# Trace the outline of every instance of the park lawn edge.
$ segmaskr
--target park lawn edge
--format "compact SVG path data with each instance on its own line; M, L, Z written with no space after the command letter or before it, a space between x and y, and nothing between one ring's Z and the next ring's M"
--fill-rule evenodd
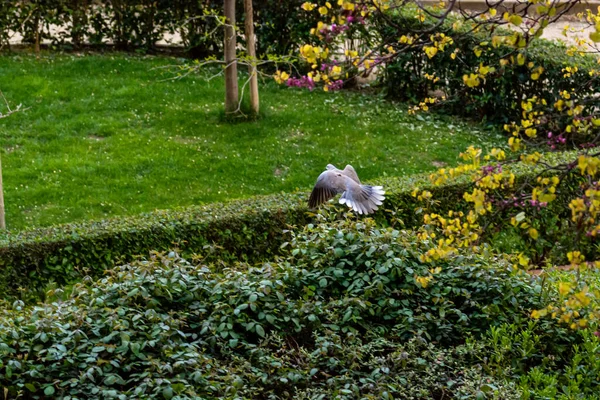
M286 230L312 222L316 214L305 205L309 194L303 192L259 196L248 199L168 210L159 210L134 216L117 217L103 220L72 223L0 235L0 298L20 297L26 299L40 299L51 281L61 286L86 276L99 276L106 270L152 252L176 249L183 254L198 254L207 262L248 261L253 262L267 259L277 253L286 236ZM383 185L386 191L386 200L374 217L382 221L392 216L402 221L405 228L411 229L422 223L422 215L414 211L420 204L411 194L416 187L431 191L441 212L459 207L465 190L472 184L466 175L439 186L433 186L426 173L403 177L383 178L371 183ZM533 177L541 172L541 167L533 167L520 163L514 163L510 167L518 182ZM576 159L574 152L548 153L544 158L547 163L555 164Z

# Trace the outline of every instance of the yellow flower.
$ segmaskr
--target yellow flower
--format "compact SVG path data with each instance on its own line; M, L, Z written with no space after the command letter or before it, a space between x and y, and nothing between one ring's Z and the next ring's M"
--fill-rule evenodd
M426 46L423 48L428 57L429 58L431 59L433 57L437 54L438 50L436 47L430 46Z
M537 240L539 236L538 231L534 228L530 228L528 232L530 236L532 239Z
M342 8L347 11L351 11L355 9L355 5L353 3L346 1L344 1L342 5ZM339 2L338 3L339 5Z
M558 287L559 293L561 296L565 296L566 295L570 292L572 288L572 284L567 282L560 282Z
M306 11L312 11L317 5L313 3L306 2L302 4L301 8Z
M535 319L538 319L545 316L547 314L547 310L543 309L541 310L533 310L531 313L531 317Z
M442 270L442 268L440 267L435 267L437 268L433 268L429 269L429 272L433 275L440 273Z
M430 275L431 276L416 276L415 279L423 288L426 288L431 280L434 278Z
M578 265L582 263L585 259L585 257L578 251L574 251L572 252L568 252L567 255L568 260L574 265Z
M520 266L527 267L529 264L529 258L522 253L520 253L518 258Z
M332 69L330 74L334 79L340 76L342 72L342 70L340 66L334 66Z
M479 76L476 74L470 73L472 74L467 75L463 75L463 82L469 87L475 87L479 86L480 82Z
M581 306L585 307L589 305L591 301L591 299L587 296L587 292L586 290L582 290L584 291L579 292L574 295L581 305Z
M279 84L285 83L288 79L290 74L277 70L274 76L275 81Z

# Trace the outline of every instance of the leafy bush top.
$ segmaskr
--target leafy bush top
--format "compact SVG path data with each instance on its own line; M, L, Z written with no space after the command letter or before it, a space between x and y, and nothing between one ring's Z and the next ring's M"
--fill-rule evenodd
M515 275L507 262L466 253L440 263L436 270L418 260L427 245L419 242L414 234L387 228L377 228L371 220L359 221L346 220L306 227L284 246L285 254L274 261L254 266L243 264L208 267L187 262L174 253L153 255L151 259L117 267L96 283L90 280L78 284L64 301L58 292L54 302L26 308L20 301L0 311L0 386L8 388L11 397L17 394L115 398L148 398L152 397L177 398L313 398L318 393L328 398L351 398L360 397L429 398L435 393L476 394L481 388L482 371L463 365L476 365L474 345L433 355L426 342L457 343L504 322L519 322L528 315L528 307L534 306L539 288L524 275ZM515 389L499 383L494 387L508 398L518 398ZM425 371L430 378L422 379L414 370ZM404 345L409 338L418 338L413 344ZM448 363L434 361L448 357Z

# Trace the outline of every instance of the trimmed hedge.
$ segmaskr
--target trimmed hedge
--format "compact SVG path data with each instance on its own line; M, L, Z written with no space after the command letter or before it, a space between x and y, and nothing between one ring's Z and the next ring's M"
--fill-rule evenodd
M167 34L179 34L183 45L192 57L204 58L209 56L222 54L222 32L214 15L223 15L223 0L110 0L106 1L88 0L23 0L18 2L0 1L0 47L8 42L10 31L19 33L27 44L48 39L52 44L78 47L85 43L97 46L106 46L107 41L111 41L117 49L133 49L152 50L156 48L156 43ZM257 54L289 54L298 44L310 39L309 30L318 22L318 16L308 14L301 9L302 0L254 0L255 30L257 37ZM241 33L244 25L243 3L237 1L237 21ZM61 29L50 29L58 25Z
M97 221L61 225L0 236L0 291L5 297L19 295L19 288L31 288L20 295L24 299L33 294L42 296L49 282L54 281L61 286L86 275L98 276L105 270L155 250L178 248L183 255L200 254L207 262L243 260L250 262L263 260L277 254L289 227L307 224L315 214L309 212L306 205L307 193L258 196L252 199L148 213L133 217L123 217ZM422 216L414 211L418 205L411 193L415 186L430 190L439 203L436 207L439 212L460 207L463 194L471 183L464 177L444 186L433 187L425 174L407 177L386 179L376 182L384 185L387 193L384 208L390 212L380 210L374 217L389 224L400 218L407 229L422 224ZM519 164L511 166L520 181L533 176L532 168ZM548 156L556 163L573 157L572 153L556 153Z

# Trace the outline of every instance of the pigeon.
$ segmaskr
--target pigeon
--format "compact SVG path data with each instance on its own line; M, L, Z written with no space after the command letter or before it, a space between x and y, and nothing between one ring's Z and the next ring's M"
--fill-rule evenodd
M337 169L333 164L328 164L325 171L320 174L310 196L308 203L310 208L314 208L324 203L338 194L343 193L338 203L345 204L359 214L369 214L375 212L382 203L385 198L382 186L378 186L362 185L354 169L351 165L347 165L343 170Z

